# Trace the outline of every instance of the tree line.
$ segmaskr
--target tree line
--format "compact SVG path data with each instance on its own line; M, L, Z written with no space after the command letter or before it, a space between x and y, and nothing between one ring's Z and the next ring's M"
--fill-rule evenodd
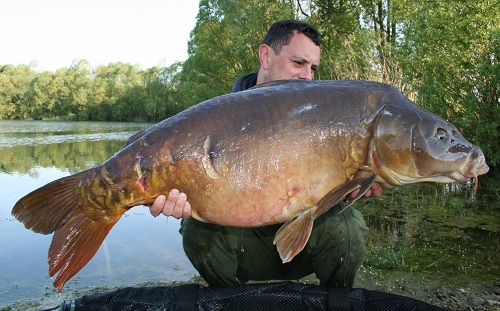
M204 100L229 92L236 78L258 69L257 50L264 35L272 22L284 19L298 19L306 21L317 27L322 36L321 63L316 79L359 79L385 82L395 86L417 104L456 125L465 137L481 146L491 164L498 165L500 160L497 150L500 112L498 55L500 51L497 0L464 1L460 0L243 0L200 0L197 22L188 41L188 60L165 67L156 67L145 69L127 63L113 63L95 68L85 60L77 60L68 68L62 68L52 72L37 72L34 64L20 65L0 65L0 119L142 121L157 122Z
M108 121L142 121L153 122L174 114L189 106L187 100L184 107L177 107L181 102L174 100L175 88L174 77L178 69L178 64L165 68L155 67L144 70L134 65L122 63L113 63L106 66L99 66L94 71L86 60L77 60L68 68L62 68L52 72L38 72L33 69L34 65L20 65L16 66L8 65L0 66L0 119L31 120L79 120Z

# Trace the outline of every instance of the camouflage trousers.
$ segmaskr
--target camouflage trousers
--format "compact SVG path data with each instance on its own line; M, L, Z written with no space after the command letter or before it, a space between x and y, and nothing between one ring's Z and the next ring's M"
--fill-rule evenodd
M183 235L183 246L186 254L194 266L207 283L213 286L243 284L250 280L254 281L271 280L295 280L314 273L322 285L341 287L352 287L356 274L362 263L365 252L365 246L364 239L368 231L367 227L360 212L351 207L340 213L341 204L315 220L311 236L305 248L291 262L283 264L273 242L274 236L281 224L255 228L235 228L200 222L193 219L184 219L179 232Z

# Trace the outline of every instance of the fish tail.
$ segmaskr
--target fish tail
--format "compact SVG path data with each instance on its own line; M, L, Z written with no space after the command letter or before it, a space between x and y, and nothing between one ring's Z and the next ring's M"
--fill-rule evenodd
M55 231L49 250L48 260L49 264L49 275L52 277L59 271L53 285L61 293L64 284L86 265L95 254L109 232L116 222L110 223L103 223L92 220L82 213L78 214L75 215Z
M56 180L30 193L18 201L12 210L12 214L29 229L38 233L47 234L54 232L48 255L49 273L51 277L60 271L54 283L54 287L60 292L66 282L80 270L95 254L110 230L120 217L103 222L93 220L85 212L85 204L80 191L82 180L86 178L88 170L80 173Z
M38 233L49 234L53 232L73 216L82 205L79 189L81 180L85 171L77 174L61 178L45 185L33 191L22 198L16 203L12 211L12 215L18 220L24 224L26 228Z

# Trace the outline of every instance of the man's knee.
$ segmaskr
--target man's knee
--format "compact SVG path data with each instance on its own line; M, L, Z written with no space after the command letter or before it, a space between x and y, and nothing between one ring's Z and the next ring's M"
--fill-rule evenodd
M316 273L322 284L328 284L334 286L352 286L355 276L363 261L365 253L365 246L364 239L368 231L364 220L360 212L352 208L347 209L341 213L339 213L340 206L331 210L316 221L307 250L312 255Z
M241 282L236 278L237 264L237 259L231 246L224 234L224 228L217 225L204 223L191 219L187 219L182 222L180 232L183 237L183 245L185 253L193 265L208 284L213 285L227 285L238 284Z
M351 253L353 254L354 258L360 261L359 265L361 265L364 257L365 251L365 238L368 233L368 228L362 215L359 211L353 208L349 208L349 209L345 211L346 215L346 221L349 231L350 238L351 242Z

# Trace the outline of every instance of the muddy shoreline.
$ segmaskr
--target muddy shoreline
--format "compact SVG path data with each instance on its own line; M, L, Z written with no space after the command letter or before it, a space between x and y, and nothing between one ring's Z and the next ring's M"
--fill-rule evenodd
M399 272L389 273L386 271L382 272L372 269L362 268L355 283L355 287L359 287L413 298L430 304L452 310L463 311L461 310L476 311L500 311L500 277L483 283L471 282L467 282L460 285L452 284L444 280L433 280L432 278L405 274ZM376 276L383 273L384 277L380 278Z

